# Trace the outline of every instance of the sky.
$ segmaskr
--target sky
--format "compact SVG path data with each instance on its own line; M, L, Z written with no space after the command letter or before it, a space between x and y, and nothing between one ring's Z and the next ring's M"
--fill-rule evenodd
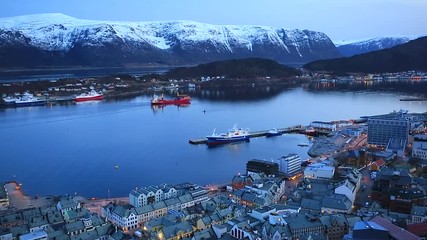
M62 13L77 18L99 20L130 21L190 20L200 22L214 24L245 25L261 25L277 27L288 29L307 29L326 33L333 41L365 39L382 36L409 36L427 35L427 0L1 0L0 17L9 17L29 14L46 13Z

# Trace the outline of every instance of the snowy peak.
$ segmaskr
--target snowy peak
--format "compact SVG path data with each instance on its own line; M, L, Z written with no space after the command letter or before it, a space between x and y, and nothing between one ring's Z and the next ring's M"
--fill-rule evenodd
M378 50L394 47L394 46L406 43L419 37L420 36L388 36L384 37L380 37L368 39L352 41L334 41L334 43L337 47L341 54L345 56L350 56Z
M185 55L186 59L191 59L192 55L203 55L204 61L224 59L232 57L236 58L249 57L262 57L271 58L283 62L304 62L321 58L331 58L339 55L331 40L324 33L306 30L290 30L265 26L235 25L216 25L187 21L128 22L88 20L77 19L60 13L50 13L4 18L0 18L0 30L9 33L19 33L26 39L29 46L44 51L72 52L77 49L113 48L124 57L141 56L147 56L154 57L154 52L174 56L179 52L181 58ZM180 63L183 59L174 59ZM138 57L131 61L138 61ZM2 39L0 34L0 43Z

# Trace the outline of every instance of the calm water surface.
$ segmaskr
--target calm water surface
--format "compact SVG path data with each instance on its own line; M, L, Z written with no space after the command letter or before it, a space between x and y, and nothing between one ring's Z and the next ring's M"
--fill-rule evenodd
M254 158L261 159L274 159L289 153L296 153L307 159L307 148L297 147L298 142L308 142L305 136L293 134L272 138L256 138L246 143L210 148L204 145L188 145L188 139L209 135L215 127L219 133L228 129L236 123L241 127L247 127L254 131L278 127L286 127L299 124L305 125L315 120L325 121L357 118L361 116L386 113L404 108L412 112L426 112L427 102L399 102L400 95L386 93L352 92L308 92L300 88L296 88L279 92L263 90L262 94L243 91L229 95L221 91L206 91L195 93L191 106L185 107L168 106L162 109L154 110L149 105L150 96L142 96L126 100L89 103L66 106L14 108L0 110L0 181L16 180L23 183L23 189L30 195L78 194L89 197L106 197L109 191L110 196L125 196L135 187L147 186L152 184L169 183L174 184L187 181L202 184L222 183L229 182L235 174L245 172L246 161ZM262 96L256 100L253 95Z

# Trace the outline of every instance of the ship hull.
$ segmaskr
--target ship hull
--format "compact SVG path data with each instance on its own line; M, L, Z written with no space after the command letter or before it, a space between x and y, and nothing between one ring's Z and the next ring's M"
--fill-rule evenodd
M207 144L210 145L215 145L226 144L236 142L249 141L249 136L240 136L238 137L229 138L215 137L207 137Z
M93 96L83 97L77 97L76 96L75 101L78 102L90 101L103 100L103 96L101 95L97 96Z
M45 105L46 102L44 101L34 101L30 102L14 102L16 103L12 106L18 107L35 106L41 106Z
M184 104L182 105L189 104L190 104L190 100L188 99L178 99L174 100L162 100L152 101L151 104L154 105L170 105L174 104L179 105Z

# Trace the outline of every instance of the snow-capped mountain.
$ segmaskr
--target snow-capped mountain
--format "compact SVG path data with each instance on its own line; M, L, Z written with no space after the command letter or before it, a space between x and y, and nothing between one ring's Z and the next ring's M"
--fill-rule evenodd
M418 38L414 36L401 36L399 37L380 37L355 41L338 41L334 42L340 53L344 56L351 56L355 55L383 49L388 48L394 47L394 46L406 43L411 40Z
M0 18L0 67L21 66L69 65L102 66L113 66L131 64L192 64L234 58L259 57L273 59L283 63L304 63L312 60L338 57L339 53L328 36L323 33L306 30L287 30L279 28L260 26L214 25L188 21L140 22L125 22L82 20L60 14L38 14L7 18Z

